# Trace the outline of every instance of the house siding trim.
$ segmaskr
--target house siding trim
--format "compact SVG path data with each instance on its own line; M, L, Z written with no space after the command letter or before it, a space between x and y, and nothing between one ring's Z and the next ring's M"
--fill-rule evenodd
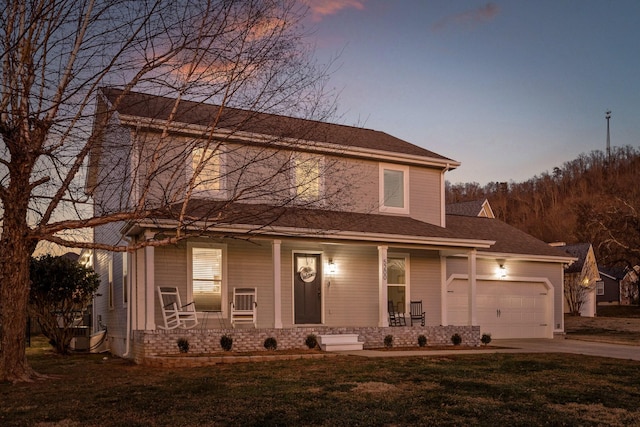
M449 248L454 247L463 250L471 248L490 248L496 241L488 240L453 238L421 237L389 234L385 233L356 232L342 231L330 231L307 228L307 229L288 227L268 227L268 232L262 233L263 239L267 236L280 237L289 237L293 236L305 238L340 240L349 240L361 242L387 242L391 244L428 245L435 249L440 248ZM175 229L176 222L168 220L159 220L152 222L130 223L122 229L122 234L129 235L142 228ZM245 234L251 234L256 235L256 227L267 228L262 226L238 224L231 227L217 225L214 229L216 233ZM186 227L187 230L202 230L197 224ZM549 260L544 257L543 261Z
M274 141L273 135L268 135L231 129L216 128L211 137L215 139L223 139L229 142L239 142L252 145L267 144L273 147L282 147L290 150L293 145L299 151L304 151L320 153L334 154L346 157L363 158L369 160L379 160L421 166L436 167L445 170L453 170L462 164L452 159L440 159L432 157L394 152L362 147L355 147L298 138L283 137ZM205 132L210 133L211 128L206 126L156 119L120 114L119 119L119 125L150 131L160 128L179 135L200 137Z

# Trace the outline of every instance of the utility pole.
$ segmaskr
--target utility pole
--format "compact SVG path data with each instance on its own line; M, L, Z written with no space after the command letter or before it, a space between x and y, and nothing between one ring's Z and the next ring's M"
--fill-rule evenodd
M610 124L611 112L609 109L606 113L605 117L607 122L606 146L607 162L611 161L610 160Z

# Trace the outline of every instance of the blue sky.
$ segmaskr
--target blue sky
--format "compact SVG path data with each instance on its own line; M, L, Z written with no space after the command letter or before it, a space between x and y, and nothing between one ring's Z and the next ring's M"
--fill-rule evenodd
M612 146L640 146L640 0L597 1L591 0L469 1L369 0L307 0L312 9L318 60L322 61L341 52L329 85L339 91L337 122L383 131L461 162L459 169L446 174L451 183L463 182L523 181L593 150L604 150L606 143L605 110L612 110L611 129Z

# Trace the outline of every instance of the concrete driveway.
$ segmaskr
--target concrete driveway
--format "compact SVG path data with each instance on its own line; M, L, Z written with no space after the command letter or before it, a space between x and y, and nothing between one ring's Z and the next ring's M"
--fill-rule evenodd
M596 342L568 339L561 337L553 339L529 339L507 340L495 340L491 343L502 347L511 347L518 350L518 352L539 353L569 353L632 360L640 361L640 346L625 345L600 342Z
M554 339L515 339L493 340L489 348L482 348L475 350L439 350L427 351L423 350L395 351L388 351L368 350L340 352L340 353L364 357L396 357L419 356L431 356L461 354L521 353L569 353L640 361L640 346L634 346L566 339L562 336Z

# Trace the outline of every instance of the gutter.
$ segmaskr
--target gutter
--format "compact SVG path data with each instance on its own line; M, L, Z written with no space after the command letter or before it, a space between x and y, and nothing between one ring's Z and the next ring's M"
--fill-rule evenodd
M254 233L257 235L267 235L285 237L323 238L327 239L372 242L382 242L404 244L437 246L444 248L458 248L462 247L469 248L488 249L497 242L492 240L433 237L406 236L394 234L380 233L371 233L347 231L338 231L318 230L310 232L306 229L290 227L263 227L246 224L245 225L223 226L216 226L206 231L222 233L240 233L249 235L258 230L264 230L264 233ZM123 235L133 235L144 229L175 229L176 221L160 220L151 222L128 223L120 230ZM207 228L196 225L188 226L186 230L202 230Z

